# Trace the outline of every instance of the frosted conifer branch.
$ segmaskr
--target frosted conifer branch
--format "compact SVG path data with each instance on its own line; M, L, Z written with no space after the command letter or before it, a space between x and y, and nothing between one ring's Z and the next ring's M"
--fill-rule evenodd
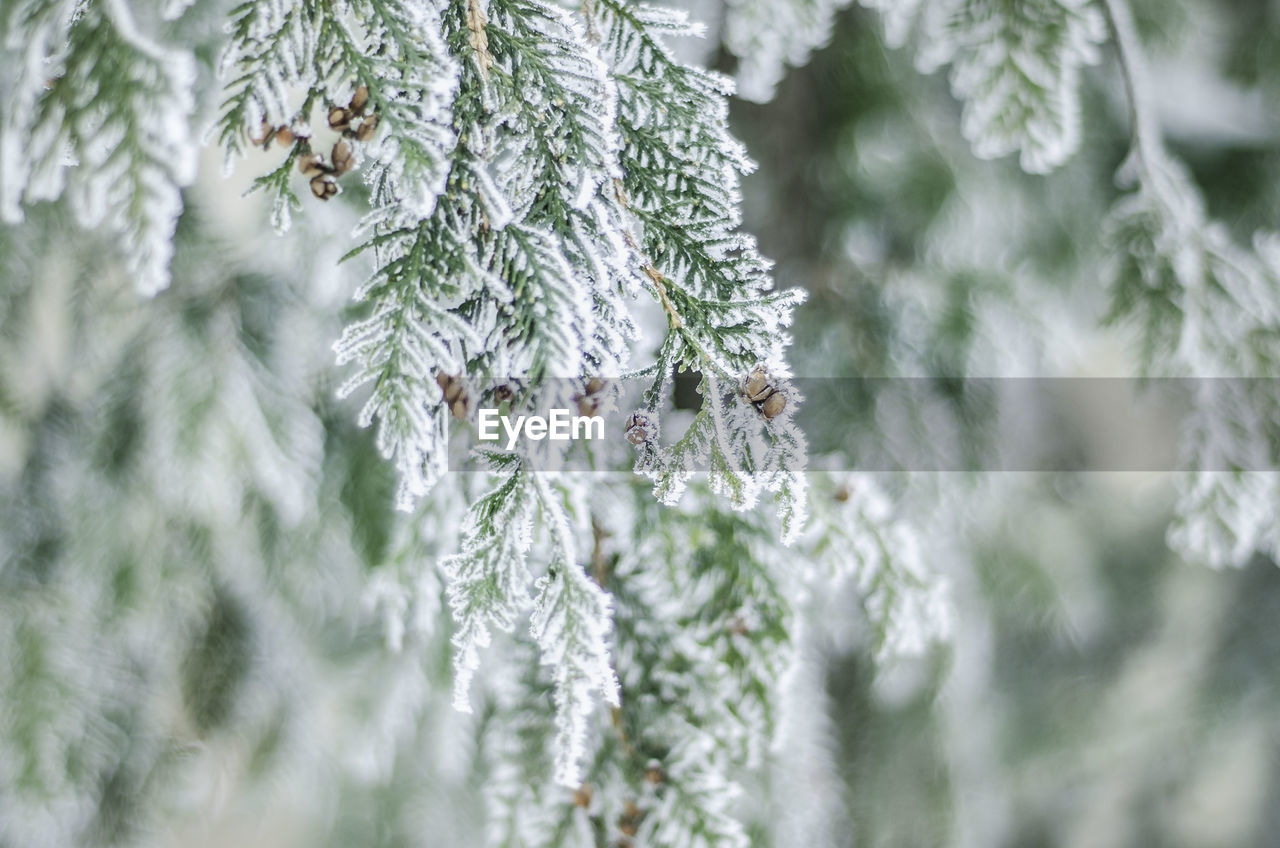
M643 451L636 466L655 479L655 493L667 503L678 499L691 472L704 461L709 465L714 488L741 510L755 505L761 487L783 492L783 510L803 525L804 438L779 420L776 427L730 390L760 363L766 363L777 377L786 377L782 354L792 310L802 299L798 291L773 291L767 262L757 254L754 240L740 232L739 177L754 167L727 129L727 98L732 83L723 77L679 64L662 40L692 31L683 14L606 0L589 9L618 86L622 173L619 192L633 225L626 236L640 256L646 282L668 317L668 330L646 399L653 415L676 369L701 371L704 407L684 436L667 449ZM801 399L794 392L787 401L793 410Z
M1191 471L1181 477L1175 522L1169 533L1170 544L1186 557L1216 566L1243 566L1257 550L1278 554L1280 494L1270 474L1243 470L1273 466L1277 457L1258 454L1267 445L1275 445L1275 403L1242 398L1240 384L1219 378L1266 376L1280 363L1280 349L1274 340L1280 324L1280 265L1269 238L1259 233L1251 250L1236 244L1222 225L1207 218L1202 200L1185 167L1164 150L1148 89L1143 58L1125 0L1106 0L1105 5L1125 79L1132 121L1132 151L1120 174L1135 190L1117 202L1105 225L1108 241L1119 258L1112 271L1112 319L1137 323L1142 333L1143 366L1149 371L1207 378L1197 384L1197 408L1214 412L1196 417L1184 439L1183 454ZM1273 414L1259 418L1258 410L1269 408Z
M922 655L931 645L943 643L950 637L952 614L947 581L927 569L913 528L897 517L889 499L869 475L833 475L826 490L821 491L821 506L800 545L835 588L851 583L869 623L873 651L879 661Z
M739 59L736 75L739 96L751 101L764 102L771 98L788 65L799 67L807 62L811 53L825 45L831 37L837 12L849 5L850 0L727 0L721 39L726 48Z
M980 158L998 158L1018 151L1022 168L1031 173L1046 173L1058 167L1076 151L1080 138L1079 80L1081 67L1097 62L1099 45L1105 38L1105 22L1091 0L1020 0L1014 4L996 0L939 0L925 5L918 0L863 0L864 4L884 13L888 42L901 45L913 30L919 34L918 65L927 73L949 64L952 90L964 103L962 131Z
M611 628L610 597L592 580L577 561L576 550L563 506L548 482L538 477L533 484L545 520L550 529L554 554L549 572L539 580L529 632L540 647L542 664L551 668L556 716L554 755L554 777L560 784L574 788L581 780L580 762L585 752L588 723L597 695L609 706L619 707L619 683L610 664L607 642Z
M226 66L237 70L221 123L224 146L233 154L260 122L304 120L310 107L356 81L368 86L369 100L390 127L368 171L374 208L356 253L369 252L378 270L356 296L369 304L368 316L350 325L337 347L340 362L357 365L342 393L370 390L361 420L379 427L379 447L400 466L402 508L427 491L442 471L449 417L433 384L486 374L518 378L534 403L545 378L621 372L635 328L623 296L648 283L666 310L672 326L651 394L653 413L675 368L698 368L728 386L761 361L784 377L785 328L799 294L775 291L752 240L739 232L738 174L752 167L727 131L727 80L676 63L659 37L691 30L681 15L607 3L589 10L588 33L563 9L533 0L507 0L441 11L439 42L430 35L435 17L419 14L420 26L408 26L407 6L353 3L354 27L346 27L327 7L304 4L237 8ZM767 421L738 413L730 423L716 399L707 410L718 426L743 425L756 434L716 433L717 463L741 507L751 505L760 486L783 492L788 513L801 524L803 444L795 431L781 436L765 477L744 449L774 440ZM422 126L450 129L418 133L418 154L396 136L395 100L382 89L384 79L429 108ZM260 184L275 192L280 222L297 202L288 186L288 161ZM301 108L291 112L282 100L288 83L308 90ZM400 158L426 163L428 177L406 180ZM423 66L410 81L384 67ZM391 48L365 57L358 47L376 41ZM299 41L293 33L301 27L316 37ZM457 417L469 404L451 404Z
M741 233L739 176L753 167L727 127L727 79L677 63L660 39L692 30L682 15L618 2L600 3L579 17L542 0L499 0L434 7L360 0L340 15L330 6L284 2L236 9L226 63L230 94L219 125L228 154L236 154L266 126L301 127L313 108L341 108L353 87L364 86L379 120L376 137L361 140L371 206L351 255L366 255L375 270L355 295L362 308L336 346L339 362L352 367L341 393L363 395L362 424L377 426L377 449L398 466L400 508L412 509L444 473L451 424L486 402L493 378L517 381L530 405L556 390L551 379L623 373L636 332L629 299L646 288L666 311L669 324L649 395L654 426L674 371L691 368L703 372L706 403L692 429L669 450L654 446L650 470L659 488L678 490L703 458L710 461L712 485L740 510L755 504L761 490L778 493L788 540L804 520L804 439L789 417L802 398L786 384L785 331L799 294L776 291L752 239ZM535 474L527 456L492 454L494 488L469 509L460 553L442 562L455 622L455 704L465 710L479 650L530 608L527 557L535 550L534 509L549 529L549 571L537 582L530 631L550 672L555 709L554 773L561 782L575 782L584 763L595 696L617 707L619 688L609 661L610 597L582 569L558 490ZM288 159L259 184L275 195L280 219L295 205ZM745 398L742 381L756 367L767 368L774 402Z
M471 680L480 663L479 650L488 646L492 638L491 627L511 631L516 617L528 604L531 578L524 559L532 543L532 526L534 514L533 489L529 471L517 456L495 453L490 456L491 468L500 476L498 486L471 505L463 530L461 552L442 561L441 568L446 578L446 591L456 624L453 638L455 675L454 704L457 709L470 713L469 692Z
M536 394L545 378L577 376L587 369L616 373L634 329L620 298L627 272L616 214L601 187L615 179L617 142L612 125L613 105L603 66L583 46L577 25L562 11L547 4L518 2L490 8L484 27L486 55L493 59L483 67L473 61L476 15L445 16L445 41L456 54L459 94L452 106L460 140L447 155L445 192L434 205L407 198L402 185L389 170L375 171L371 239L359 250L370 250L379 269L358 296L374 305L374 316L349 327L338 347L340 359L360 367L345 390L372 385L365 418L378 421L384 450L401 468L403 506L423 494L439 475L447 440L446 412L434 387L439 374L485 373L522 380ZM410 342L419 351L408 358L402 352Z
M4 39L0 60L17 70L0 121L0 218L11 223L22 218L21 204L68 197L78 222L86 228L106 224L116 235L138 292L149 296L167 287L176 223L182 210L181 187L195 179L196 151L188 125L194 106L195 63L190 53L162 46L139 31L126 0L105 0L95 4L20 2L5 10L0 26Z

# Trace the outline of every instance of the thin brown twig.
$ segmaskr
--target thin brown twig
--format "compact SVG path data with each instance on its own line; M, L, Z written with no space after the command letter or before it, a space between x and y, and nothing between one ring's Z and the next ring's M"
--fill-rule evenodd
M595 581L604 589L609 573L608 560L604 553L604 540L611 535L593 516L591 522L593 537L593 544L591 556L592 573Z
M624 239L628 245L642 260L641 268L645 275L653 284L661 304L668 317L669 326L673 329L681 329L684 325L680 315L670 297L666 287L666 278L645 255L628 227L623 230ZM621 180L614 178L614 189L616 198L625 209L630 209L630 203Z
M476 52L476 58L482 77L487 77L488 71L495 64L495 60L489 49L486 27L488 18L480 4L481 0L467 0L466 24L470 32L468 39L470 45Z

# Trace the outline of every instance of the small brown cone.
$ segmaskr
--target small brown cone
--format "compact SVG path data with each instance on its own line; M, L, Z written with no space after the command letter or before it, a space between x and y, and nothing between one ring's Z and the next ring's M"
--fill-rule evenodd
M310 182L310 187L313 195L319 199L327 201L330 197L335 196L339 190L337 183L333 176L329 174L322 174L312 178Z
M633 837L637 834L643 814L635 802L631 800L627 800L624 805L623 814L619 817L618 824L619 829L626 837Z
M361 84L355 90L349 104L349 110L355 115L363 115L365 107L369 98L369 91L366 85Z
M748 399L754 402L762 401L768 397L771 390L766 372L763 367L756 367L748 377L744 385L744 392Z
M340 175L349 171L353 165L354 159L353 153L350 145L344 140L340 140L335 143L331 153L331 158L336 174Z
M771 420L775 418L783 412L786 405L786 398L781 392L775 392L767 397L759 407L766 420Z
M466 420L470 410L470 397L466 394L464 383L460 375L450 375L442 371L437 371L435 376L437 384L441 389L444 401L455 418L460 421Z
M639 447L651 441L657 435L657 421L648 411L638 410L629 416L625 424L625 438L633 445Z
M334 106L329 109L327 120L330 128L337 130L345 130L349 128L352 117L351 111L339 106Z
M356 131L356 137L358 141L365 142L372 140L378 123L378 115L371 115L363 119Z
M326 172L323 155L316 153L307 153L300 157L298 161L299 170L302 174L312 177L320 175Z
M447 402L452 403L463 395L463 386L460 380L452 376L443 388L444 397Z

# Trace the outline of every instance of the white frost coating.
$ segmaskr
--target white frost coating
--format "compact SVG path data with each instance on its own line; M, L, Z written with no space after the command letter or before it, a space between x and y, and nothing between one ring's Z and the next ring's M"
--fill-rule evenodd
M377 66L384 76L376 80L363 80L376 100L380 120L378 138L368 151L372 161L365 174L366 183L375 187L384 177L388 182L383 191L398 200L404 212L423 219L431 215L447 174L447 154L457 143L456 133L449 124L450 112L458 87L458 68L443 44L438 10L431 3L395 2L380 6L383 16L380 22L389 36L374 39L386 46L388 52Z
M441 569L446 579L447 595L457 628L453 637L455 678L453 703L457 710L471 712L469 693L471 681L480 663L479 651L491 643L493 627L509 631L514 624L515 616L527 606L531 577L525 564L525 556L531 545L535 498L527 472L509 456L496 462L495 470L505 471L507 476L499 485L472 505L463 528L463 541L460 553L442 560Z
M6 93L0 118L0 205L0 219L13 224L22 220L23 195L34 167L34 151L58 143L46 127L37 126L37 106L45 89L47 70L58 68L65 59L66 38L76 11L76 3L69 0L59 4L49 4L40 9L30 2L18 4L7 11L10 22L26 18L29 23L25 30L15 26L8 30L0 63L0 78ZM45 137L38 141L31 136L40 130ZM60 123L62 116L60 112L55 116Z
M714 749L714 741L707 735L697 735L684 740L669 756L671 773L679 775L682 791L665 793L642 823L638 837L640 844L681 848L747 848L751 842L742 823L733 814L742 794L742 786L729 780L724 755Z
M125 0L108 0L80 11L78 4L61 4L32 15L43 24L27 44L7 44L3 60L21 68L13 98L5 112L0 147L5 173L0 209L7 221L19 218L21 203L58 199L65 191L80 223L87 228L105 224L116 234L139 293L150 296L168 286L173 234L182 209L180 188L194 180L198 152L189 127L194 104L195 63L190 53L161 46L138 31ZM24 58L11 55L21 49Z
M708 471L712 490L729 498L735 509L750 509L764 490L777 492L788 538L804 520L804 440L780 418L770 422L742 396L738 385L755 365L765 362L777 378L785 377L783 351L789 340L785 330L800 294L774 291L767 261L758 255L754 240L740 232L740 177L755 167L728 129L726 98L733 86L729 79L678 64L664 41L668 35L687 35L692 30L682 12L602 1L594 23L618 84L618 120L629 143L620 153L631 223L628 234L641 256L645 285L668 315L668 332L650 397L659 397L671 372L678 366L702 372L703 408L683 435L671 446L641 445L635 468L654 479L654 494L665 504L676 504L694 473ZM686 302L699 313L696 322L686 323L680 313ZM640 83L647 78L662 80L660 89ZM800 398L793 394L787 405L793 411ZM677 245L666 233L681 232Z
M839 498L823 515L812 522L817 551L816 562L838 586L848 581L856 589L870 624L878 661L922 655L932 644L944 642L951 636L953 615L948 584L944 577L930 572L923 560L915 528L895 517L893 505L870 475L849 474L837 476L835 483Z
M1184 264L1200 272L1196 278L1181 277L1191 285L1182 292L1183 324L1178 359L1206 379L1196 380L1195 412L1182 446L1183 460L1192 471L1179 478L1176 518L1168 534L1169 545L1187 559L1215 567L1245 567L1257 551L1273 556L1280 554L1280 481L1275 473L1274 433L1280 410L1273 396L1236 377L1268 375L1276 352L1266 341L1280 324L1275 311L1280 307L1280 271L1268 258L1271 251L1267 238L1258 239L1255 253L1239 249L1220 228L1211 224L1201 227L1201 262Z
M738 59L736 78L738 95L747 100L763 103L771 98L788 65L798 67L807 61L811 53L825 45L830 39L836 13L848 5L851 0L728 0L724 18L723 43Z
M587 575L578 563L573 533L568 523L561 486L553 486L511 454L493 454L492 460L502 482L473 506L465 523L462 552L442 562L449 600L456 622L454 707L470 712L468 689L479 663L479 651L491 642L493 627L510 631L516 615L527 606L530 577L524 561L533 540L534 510L539 510L550 535L554 556L551 570L539 580L529 629L541 652L541 663L551 668L556 710L555 777L562 784L576 787L588 726L596 695L615 707L619 702L618 683L609 661L610 599Z
M611 628L611 604L609 596L587 575L577 561L576 550L559 492L539 476L533 482L555 549L555 558L548 574L539 579L529 631L539 646L542 664L551 668L556 715L554 778L560 784L575 788L581 781L580 763L586 751L586 736L597 695L614 708L620 705L619 684L609 661L608 638Z
M219 123L210 128L209 136L218 134L226 152L225 171L243 150L246 137L256 137L264 123L275 126L289 122L290 87L314 83L316 36L302 3L285 0L270 1L242 6L226 27L233 37L228 40L219 57L218 76L228 83L228 97Z
M773 292L768 265L741 226L739 177L754 167L727 128L728 79L676 64L659 37L693 30L681 14L628 4L600 3L590 21L542 0L482 4L469 15L427 13L414 4L373 7L357 0L335 29L327 6L286 2L247 7L226 64L234 96L220 123L227 150L237 152L262 121L291 120L285 89L296 85L341 104L356 83L367 85L379 128L362 152L373 207L357 234L375 270L355 296L366 305L335 347L338 361L353 368L340 393L368 392L359 421L377 428L377 449L398 465L400 509L414 508L444 472L451 420L477 407L490 379L510 379L542 401L559 391L547 378L622 374L635 331L630 300L645 290L680 324L656 369L659 387L679 365L707 372L712 396L686 442L656 466L659 486L680 487L703 459L711 464L713 484L741 511L766 490L778 493L787 538L797 535L804 513L804 442L789 417L800 396L782 384L792 409L769 420L742 396L739 384L757 362L785 384L785 330L799 295ZM535 475L529 455L493 454L492 490L473 504L463 528L461 552L441 562L455 630L455 706L465 711L481 650L529 609L532 578L525 559L555 563L537 585L529 627L555 695L554 771L563 784L577 781L598 704L619 704L619 685L610 664L611 600L576 559L587 508L566 503L569 488ZM724 734L724 747L758 753L767 710L764 697L751 696ZM388 45L387 52L366 53L363 64L320 73L328 57L344 55L343 34ZM758 622L784 614L754 598L739 605L743 621ZM775 640L747 650L776 669L784 652ZM396 617L406 615L402 595L383 591L380 602ZM700 656L699 667L714 676L723 662ZM724 833L742 837L742 826L725 814ZM736 685L748 692L754 672L742 671ZM723 772L705 763L709 790ZM535 537L535 508L549 533ZM291 189L282 179L270 186L284 198ZM295 42L294 31L322 34Z
M1274 557L1280 550L1280 535L1275 512L1280 495L1275 473L1253 470L1222 470L1235 463L1246 469L1266 468L1266 422L1257 419L1257 397L1248 397L1248 385L1234 380L1203 380L1198 385L1197 409L1209 412L1192 425L1192 432L1184 445L1184 454L1201 469L1180 476L1177 517L1169 532L1169 545L1187 559L1215 567L1244 567L1258 550Z
M531 51L526 61L538 61L546 85L516 90L490 77L483 88L485 112L454 115L460 73L478 74L467 57L450 57L440 33L441 18L409 3L367 17L371 33L418 62L409 72L393 61L377 65L384 77L362 78L381 119L367 170L374 208L360 232L378 240L372 253L378 269L356 296L374 305L372 316L349 326L337 347L339 362L358 366L342 392L373 386L361 422L378 424L380 449L397 463L401 475L400 506L407 509L432 486L444 468L448 426L447 412L436 387L437 374L462 374L478 356L481 368L505 378L576 377L589 368L618 373L633 330L621 299L622 281L633 273L618 213L603 206L601 188L619 175L615 101L603 62L585 46L583 28L563 9L537 2L521 6L519 15L495 5L485 31L504 32ZM567 220L541 200L551 194L571 210ZM494 57L508 63L522 55Z
M538 596L531 622L531 633L542 650L542 663L551 667L555 691L556 727L554 758L554 779L563 786L576 787L581 781L581 762L586 752L587 731L597 695L613 707L619 704L618 683L610 665L606 639L610 629L610 598L575 564L557 561L555 574L542 577L537 585Z
M1047 173L1065 162L1078 148L1080 137L1079 75L1081 67L1098 61L1098 46L1106 39L1105 19L1090 0L1021 0L1017 4L993 0L940 0L926 5L917 0L863 0L864 4L884 13L887 41L892 45L903 44L914 29L919 37L918 63L924 73L951 64L951 85L956 96L965 102L961 130L980 158L996 158L1017 152L1022 169L1030 173Z

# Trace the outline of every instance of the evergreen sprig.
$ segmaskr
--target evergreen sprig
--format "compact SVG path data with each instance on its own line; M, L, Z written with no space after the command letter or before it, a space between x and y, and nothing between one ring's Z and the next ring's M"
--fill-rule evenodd
M1280 492L1269 470L1280 462L1280 432L1274 422L1280 408L1270 393L1253 393L1242 379L1272 376L1280 362L1280 255L1273 235L1257 233L1252 250L1238 244L1221 224L1208 218L1200 194L1183 166L1164 148L1151 103L1144 59L1125 0L1106 0L1105 7L1113 31L1130 102L1132 151L1119 176L1134 189L1117 203L1109 219L1110 242L1122 258L1112 272L1112 319L1135 322L1141 329L1146 373L1195 377L1195 413L1181 446L1189 471L1181 477L1175 521L1168 534L1171 545L1189 559L1217 567L1246 565L1258 550L1275 556L1280 538Z
M1053 171L1076 151L1080 138L1080 68L1098 61L1098 47L1107 36L1103 17L1092 0L945 0L930 4L915 0L864 0L864 4L885 14L887 41L900 46L916 31L919 43L918 65L928 73L950 64L952 91L964 104L962 131L980 158L998 158L1018 151L1021 167L1032 174Z
M317 369L289 346L315 350L337 308L308 291L329 320L303 321L252 305L278 277L314 278L331 233L257 261L254 277L221 269L235 251L201 253L189 278L210 279L208 292L170 292L160 321L121 362L130 402L100 417L97 396L50 405L49 443L36 446L14 534L24 592L4 601L4 680L23 692L23 735L42 697L70 699L55 725L15 759L29 773L21 808L59 844L77 841L98 818L144 822L111 793L141 799L159 781L161 752L252 721L254 764L330 705L287 694L296 677L318 701L330 696L320 666L341 661L291 632L339 619L362 645L379 618L393 649L426 651L364 697L377 745L352 744L364 775L379 771L431 703L452 645L455 707L481 706L458 733L493 726L495 756L521 758L517 768L494 768L495 838L511 845L547 837L678 845L747 844L748 824L734 807L743 771L764 767L805 584L789 542L805 543L805 442L792 417L802 398L788 380L786 331L800 295L774 289L769 266L741 227L739 179L753 167L728 129L729 80L676 60L666 41L697 32L680 13L614 0L569 9L539 0L271 0L232 8L222 52L223 89L213 131L232 165L256 146L285 150L253 184L270 198L278 231L310 200L294 186L305 172L318 203L333 197L345 172L357 168L369 206L348 255L371 269L335 349L350 378L339 393L363 395L361 423L378 427L367 449L312 389ZM164 285L181 195L194 163L189 128L196 79L190 57L140 35L124 0L57 4L25 0L5 12L6 56L22 56L4 114L5 210L67 191L88 222L113 212L143 290ZM519 402L568 401L593 378L622 376L629 368L650 378L637 460L662 502L633 482L547 474L530 451L489 453L485 493L445 475L450 430L505 387ZM680 371L699 373L703 404L687 421L669 409L672 381ZM473 681L482 647L528 620L498 667L505 679ZM100 630L116 664L78 667L75 679L45 658L89 649ZM89 457L60 430L61 415L111 431ZM374 457L393 460L404 520L393 521ZM165 697L182 699L181 715L143 731L114 717L159 713ZM128 661L160 631L191 637L134 668ZM653 350L637 344L640 313L651 306L663 327ZM319 113L340 137L328 162L319 159ZM765 491L778 493L781 521L748 511ZM119 548L96 549L103 522L121 527ZM876 563L877 589L902 583L902 573ZM360 594L349 589L366 566L383 566ZM598 788L595 801L565 796L583 780ZM254 666L259 649L278 662L278 677ZM183 15L185 0L165 0L166 17ZM188 245L208 236L194 217ZM37 141L14 160L14 142ZM454 626L438 617L445 596ZM670 443L655 438L665 416Z
M189 125L194 106L195 63L191 53L164 46L141 32L126 0L50 2L31 0L7 6L0 21L3 49L0 60L11 73L0 117L0 147L4 170L0 180L0 217L11 223L22 219L22 204L57 199L67 193L78 222L85 227L105 226L114 232L138 291L149 296L167 287L176 224L183 207L180 190L195 178L196 150Z
M661 346L645 410L657 420L676 369L702 371L706 404L685 435L669 448L646 441L640 463L670 502L705 460L714 488L741 510L754 505L761 490L778 491L790 539L803 523L804 439L790 419L800 395L783 384L785 332L797 294L773 292L767 264L740 228L738 177L752 166L727 130L727 79L677 63L661 38L691 31L680 15L616 2L589 6L578 16L538 0L473 1L418 15L422 26L441 35L410 35L402 5L371 2L341 8L309 1L262 10L248 4L235 11L227 59L232 91L221 120L224 145L234 154L262 122L303 132L306 115L316 106L340 107L345 92L364 85L385 146L368 152L378 163L367 171L372 206L353 254L369 253L376 270L356 295L367 311L347 328L337 346L339 362L355 366L341 393L368 391L361 421L378 424L378 448L399 467L401 508L411 509L445 472L450 421L513 380L532 406L566 391L551 380L623 373L636 327L627 300L647 288L667 316L668 332ZM614 702L605 638L610 628L608 599L581 572L562 513L539 483L530 458L497 461L495 489L472 507L461 554L445 563L456 622L458 704L465 705L478 650L528 608L529 500L556 536L533 606L533 634L557 682L557 776L575 780L592 688ZM743 383L757 366L769 370L769 392L785 392L786 415L768 414L743 393ZM398 159L441 177L406 184ZM271 176L279 208L295 204L283 176ZM292 111L281 99L287 84L305 88L301 106ZM449 130L416 133L417 147L399 139L407 125ZM398 118L396 100L431 106ZM408 77L414 56L430 60Z

